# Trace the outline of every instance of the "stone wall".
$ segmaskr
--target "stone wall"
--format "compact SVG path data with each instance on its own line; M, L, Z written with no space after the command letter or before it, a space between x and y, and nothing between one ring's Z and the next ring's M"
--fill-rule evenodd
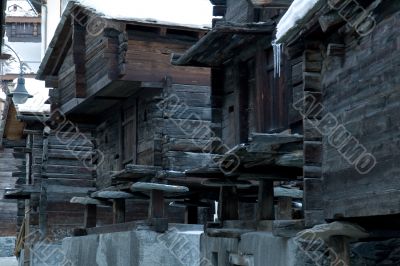
M201 252L202 258L206 258L213 265L237 265L260 266L264 265L289 266L312 266L316 265L323 266L330 266L327 248L322 241L313 241L301 240L298 238L290 238L276 237L270 232L250 232L241 235L240 239L234 238L229 238L211 237L203 235L201 239Z
M66 238L62 241L62 245L43 245L37 244L31 253L31 266L42 266L46 265L59 266L69 265L70 266L80 266L84 265L93 266L155 266L159 265L178 266L200 266L200 237L203 227L199 225L174 225L170 224L169 231L165 233L161 234L151 231L146 228L130 231L78 237L70 237Z

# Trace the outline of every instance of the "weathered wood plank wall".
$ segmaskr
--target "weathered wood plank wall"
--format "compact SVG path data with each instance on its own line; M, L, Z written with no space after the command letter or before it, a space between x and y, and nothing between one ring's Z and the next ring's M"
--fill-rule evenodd
M70 199L75 196L86 196L89 190L94 190L95 173L91 163L92 139L90 133L77 133L76 131L68 132L54 131L48 138L44 137L42 130L36 132L32 132L32 176L33 184L40 187L46 192L41 196L37 205L31 200L30 204L34 207L29 217L32 225L38 224L41 228L45 229L48 238L58 240L71 235L73 229L83 225L84 209L81 205L71 204ZM44 149L48 148L47 154L46 163L43 162ZM45 223L42 228L40 223Z
M400 30L400 13L398 12L380 21L373 32L366 37L355 39L348 35L345 40L346 49L344 56L331 56L325 60L326 67L323 78L324 90L323 103L327 110L337 118L339 125L343 125L347 131L358 141L360 146L354 139L338 149L331 145L334 134L324 138L323 190L326 218L356 217L378 215L386 215L400 213L399 196L400 185L398 156L400 152L399 145L399 133L400 92L399 88L400 44L399 34ZM376 158L377 165L368 173L360 174L356 168L367 171L370 167L372 162L356 160L362 153L361 145ZM336 141L344 142L348 133L341 136L336 135ZM338 150L350 159L351 164L340 154ZM366 167L361 167L364 162Z
M15 236L17 229L17 209L18 211L17 201L4 200L3 197L5 188L15 187L14 186L18 178L12 173L18 171L17 167L20 163L21 159L15 159L13 155L13 149L7 148L3 148L0 153L0 236Z

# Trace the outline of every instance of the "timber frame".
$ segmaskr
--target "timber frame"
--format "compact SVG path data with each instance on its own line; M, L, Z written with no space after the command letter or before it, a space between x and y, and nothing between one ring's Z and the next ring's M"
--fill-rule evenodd
M247 5L245 0L227 5L227 1L213 1L215 13L225 7L224 18L214 21L213 29L203 38L183 54L175 54L171 61L173 65L207 67L211 67L212 79L211 97L214 104L221 111L213 113L213 123L221 124L222 130L218 130L219 143L214 144L214 151L220 155L214 159L214 163L200 169L187 170L185 174L192 177L203 178L202 184L219 189L218 224L209 224L207 232L208 236L238 237L249 230L266 230L285 235L285 226L289 231L296 228L292 233L304 227L304 222L298 209L291 207L304 197L301 188L303 169L303 136L301 119L291 107L290 78L286 78L291 71L289 64L284 59L282 78L275 78L273 74L272 55L272 39L280 8L288 6L268 6L265 0L266 7ZM242 16L247 7L247 19ZM252 216L247 213L253 208ZM241 13L236 17L232 14ZM264 107L270 105L270 110Z
M210 161L208 145L209 134L196 136L194 129L211 126L210 98L209 93L210 73L209 68L179 67L169 64L172 53L182 53L207 33L208 28L155 22L137 19L123 20L115 18L104 18L93 9L87 9L72 0L68 5L40 67L37 78L46 81L46 86L53 87L50 91L50 100L53 118L48 121L54 135L61 129L78 133L74 126L84 127L79 132L87 136L94 156L89 160L95 170L96 183L94 188L88 188L86 195L70 195L70 204L84 210L84 224L74 230L73 235L89 234L110 229L110 223L117 227L125 223L140 220L159 233L168 230L168 222L186 222L196 223L200 220L209 221L212 204L211 200L218 198L218 189L205 191L200 179L167 179L172 172L175 177L185 177L184 170L204 165ZM97 17L105 20L105 27L95 36L85 29L89 17ZM105 220L100 210L112 212Z

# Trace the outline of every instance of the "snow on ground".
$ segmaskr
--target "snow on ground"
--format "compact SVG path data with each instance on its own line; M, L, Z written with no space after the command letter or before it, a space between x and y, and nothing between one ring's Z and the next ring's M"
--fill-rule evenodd
M297 25L297 22L305 16L320 0L294 0L290 7L285 14L281 19L277 26L276 40L277 39L278 40L282 37L291 29Z
M17 266L18 264L17 259L14 257L0 257L0 265L3 266Z
M98 0L74 0L77 2L86 7L94 9L97 13L101 13L108 18L113 18L125 20L139 19L140 20L155 20L160 23L166 22L168 23L189 25L198 26L210 26L212 19L212 5L209 0L149 0L145 1L141 0L114 0L110 1Z

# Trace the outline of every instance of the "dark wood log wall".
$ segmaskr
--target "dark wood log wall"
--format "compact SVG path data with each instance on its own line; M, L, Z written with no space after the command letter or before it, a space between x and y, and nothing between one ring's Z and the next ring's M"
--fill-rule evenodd
M162 166L166 169L181 170L204 165L210 161L210 155L206 153L211 149L210 140L213 133L211 129L211 115L210 86L185 85L169 83L162 89L143 89L143 91L106 111L103 116L107 119L99 125L96 131L96 141L99 149L104 154L105 161L97 168L97 187L105 187L111 185L111 174L120 170L127 164L136 164ZM133 116L132 130L126 132L126 123L123 122L124 116L129 117ZM131 157L123 154L127 151L132 152ZM127 132L131 135L124 136Z
M111 185L111 174L116 172L122 170L122 154L120 153L121 145L122 145L120 140L121 130L120 126L121 122L121 107L116 107L113 109L108 111L102 115L106 119L97 128L95 132L94 136L96 140L97 147L103 155L103 160L98 166L96 170L97 174L96 183L97 188L103 188Z
M75 94L75 65L74 67L72 48L70 48L65 58L59 71L60 75L58 76L59 94L59 99L61 103L63 103L67 102L73 98L74 98Z
M210 86L201 86L166 83L163 94L165 99L174 98L179 99L179 103L175 105L174 101L164 101L162 113L163 111L162 148L162 165L165 169L178 170L185 170L203 166L209 164L211 159L209 152L211 148L211 137L215 134L211 126L211 111Z
M347 35L345 41L346 48L343 56L332 56L326 59L326 69L323 76L324 92L323 102L329 112L335 115L350 133L376 158L377 164L369 173L361 174L356 171L356 167L361 165L348 163L329 142L329 138L324 138L323 192L325 203L326 218L353 217L396 214L400 213L399 196L400 185L398 156L400 152L399 145L399 133L400 92L399 88L400 44L399 34L400 30L400 13L398 12L381 20L372 33L365 37L354 39L352 35ZM355 146L354 142L345 145L341 151L348 151Z
M14 158L12 148L2 148L0 155L0 206L0 236L15 236L17 229L17 209L18 211L17 201L4 200L3 197L5 188L15 187L13 186L17 181L18 177L12 172L18 172L17 166L21 166L21 159Z
M86 34L86 53L85 57L86 73L86 89L88 90L93 87L96 83L108 74L109 68L107 67L109 63L108 61L115 56L116 44L116 39L108 38L102 35L94 36Z
M83 226L84 208L80 205L72 204L68 203L73 196L86 196L89 190L93 190L95 177L91 162L91 157L92 145L90 133L82 134L77 136L76 132L65 132L57 131L49 135L48 137L44 136L42 130L31 132L32 144L32 168L31 172L33 184L43 192L39 195L34 195L29 204L32 206L29 219L33 228L39 226L44 232L48 238L58 240L71 235L72 229Z
M321 104L322 93L321 87L322 55L319 44L306 44L306 49L303 53L303 81L302 86L304 99L302 97L304 106L303 113L304 141L303 145L304 155L304 165L303 169L304 185L304 208L305 226L310 227L319 224L324 223L324 217L322 195L322 173L321 169L322 163L322 135L311 126L311 123L319 121L324 114L322 109L317 107ZM317 82L312 84L309 77L315 78Z
M170 60L172 53L182 53L187 50L196 39L191 38L193 41L174 40L172 37L164 39L160 39L155 36L150 39L138 36L132 34L136 31L128 31L129 40L128 42L129 46L126 55L126 75L122 76L122 80L139 81L162 82L166 76L172 77L175 83L186 84L209 85L210 81L209 80L210 71L206 69L191 67L179 67L171 65Z
M301 119L297 114L297 119L292 116L296 115L291 112L291 120L289 120L289 112L292 102L290 89L293 87L288 86L291 79L286 77L286 73L290 73L290 66L285 59L282 68L282 77L274 77L274 71L272 49L261 42L243 49L242 54L248 54L243 61L241 54L224 66L223 83L222 111L221 126L222 138L228 147L232 147L237 144L247 142L251 133L262 133L277 132L285 130L291 127Z

